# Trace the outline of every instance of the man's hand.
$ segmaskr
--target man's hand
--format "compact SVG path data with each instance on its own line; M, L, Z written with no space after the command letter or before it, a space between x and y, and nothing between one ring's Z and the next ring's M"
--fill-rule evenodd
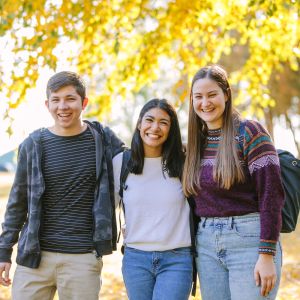
M11 263L3 262L5 263L0 263L0 285L7 286L9 286L11 283L11 279L9 277L9 272L11 267ZM4 274L4 278L3 276Z
M269 293L274 287L276 283L277 278L275 266L272 255L264 254L260 254L254 270L254 278L257 286L261 285L261 295L266 297Z

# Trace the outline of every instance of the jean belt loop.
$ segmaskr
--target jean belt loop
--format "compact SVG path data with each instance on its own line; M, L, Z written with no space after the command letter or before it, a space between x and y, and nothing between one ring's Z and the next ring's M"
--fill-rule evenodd
M231 229L233 229L234 225L234 218L232 215L229 219L230 230Z
M204 220L203 221L202 224L202 228L205 228L205 226L207 219L208 218L204 217L200 219Z

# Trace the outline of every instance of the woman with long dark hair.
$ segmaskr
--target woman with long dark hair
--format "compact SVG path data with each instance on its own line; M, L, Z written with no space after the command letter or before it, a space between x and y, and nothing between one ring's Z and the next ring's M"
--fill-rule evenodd
M122 267L123 276L129 300L161 300L165 299L180 300L188 299L192 283L192 265L191 240L189 222L189 205L183 193L181 181L184 159L180 131L177 116L173 107L165 100L153 99L146 103L140 113L131 143L130 172L126 180L126 187L123 191L123 200L126 226L124 234L125 249ZM115 190L117 195L119 190L122 159L123 154L119 154L113 161L114 168Z
M284 200L284 193L280 176L279 160L275 149L269 135L259 122L251 120L242 120L238 113L232 108L232 98L226 72L223 68L215 65L201 68L193 78L191 87L188 132L188 144L183 176L183 188L186 195L194 195L196 204L195 212L201 219L196 237L198 257L196 259L202 297L203 300L256 299L275 299L279 285L281 268L281 249L279 239L279 235L281 227L281 211Z

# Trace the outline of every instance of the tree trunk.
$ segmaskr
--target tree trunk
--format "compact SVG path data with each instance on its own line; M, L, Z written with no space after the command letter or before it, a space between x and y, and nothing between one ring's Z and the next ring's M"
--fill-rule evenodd
M296 139L296 135L295 130L293 126L290 118L287 113L286 111L284 115L285 116L286 122L288 126L292 133L295 145L298 152L298 158L300 155L300 146L297 140Z
M271 109L270 107L265 109L264 110L265 120L267 129L273 141L274 141L274 137L273 120L273 114Z

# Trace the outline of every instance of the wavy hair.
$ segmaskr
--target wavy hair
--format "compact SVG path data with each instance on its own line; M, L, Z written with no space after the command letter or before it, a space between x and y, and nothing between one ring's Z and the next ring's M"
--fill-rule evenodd
M216 157L216 163L213 172L214 179L218 182L220 187L228 189L236 182L243 182L245 179L242 167L239 160L235 139L236 134L239 127L240 119L238 112L233 109L232 104L232 98L231 89L228 80L226 71L218 65L202 67L195 75L192 81L190 93L189 115L188 126L188 142L183 174L183 190L187 196L196 195L201 187L200 180L200 168L201 160L206 143L208 132L208 128L206 124L195 112L193 106L193 87L196 81L201 79L208 78L214 81L222 90L227 100L225 104L225 109L223 113L223 120L221 138Z

